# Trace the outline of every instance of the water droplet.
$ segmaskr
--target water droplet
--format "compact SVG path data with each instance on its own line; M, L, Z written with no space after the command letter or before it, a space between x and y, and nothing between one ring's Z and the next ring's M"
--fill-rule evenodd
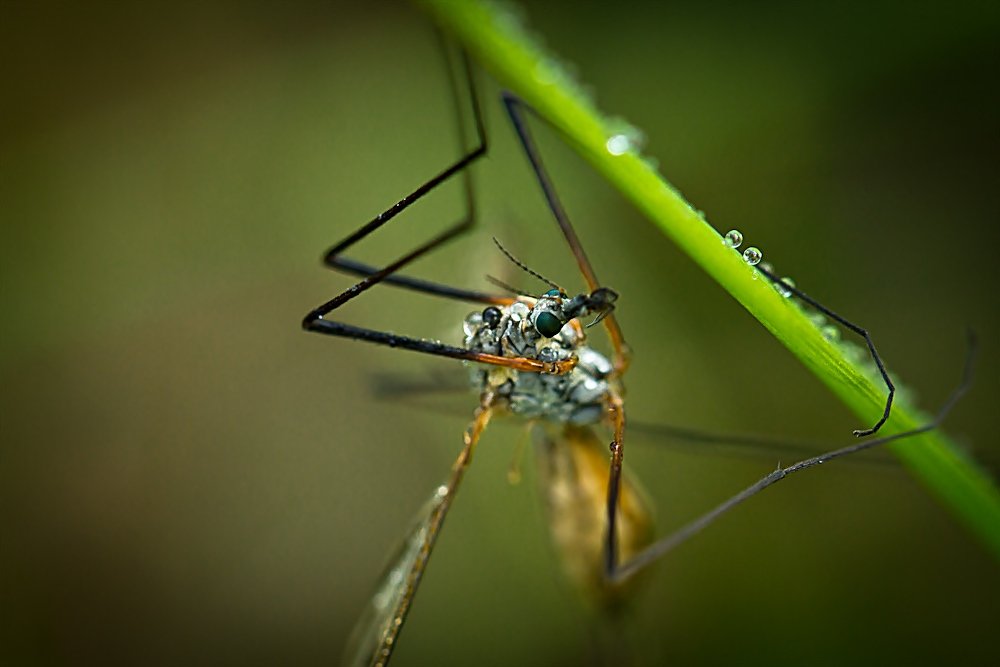
M743 259L752 266L758 265L762 258L762 252L758 248L750 246L743 253Z
M628 153L640 153L645 140L644 134L640 130L621 118L612 118L608 122L609 137L606 142L606 149L611 155L618 156Z
M743 242L743 235L739 230L733 229L726 233L723 239L723 243L730 248L738 248Z
M822 335L829 341L834 342L838 340L840 336L840 331L835 325L829 324L830 325L823 326L820 330Z
M445 485L440 485L436 491L437 497L442 498L446 497L448 494L448 487Z
M611 155L620 156L630 151L632 147L630 139L625 134L617 134L610 137L606 143L606 148Z
M537 357L540 361L549 363L557 361L558 356L556 350L550 347L545 347L538 351Z
M775 288L781 296L787 298L791 296L793 292L786 285L793 288L795 285L794 281L789 277L786 276L781 278L781 282L774 283Z

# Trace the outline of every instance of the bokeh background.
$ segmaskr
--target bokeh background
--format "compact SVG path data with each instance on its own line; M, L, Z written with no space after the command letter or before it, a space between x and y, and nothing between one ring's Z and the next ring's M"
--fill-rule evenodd
M456 455L475 397L458 391L385 400L373 389L379 377L461 384L459 363L300 332L302 314L350 283L318 264L323 250L456 156L452 106L432 28L413 8L395 3L3 3L0 7L0 178L2 333L0 340L0 662L7 664L327 664L336 660L390 549ZM665 175L722 231L736 226L797 284L872 329L889 363L927 409L939 405L958 377L967 324L984 340L978 383L947 428L985 461L996 461L997 341L998 7L994 2L922 9L903 2L805 8L798 4L648 3L599 6L555 1L528 6L527 21L593 90L601 107L640 126ZM979 542L897 465L837 464L786 481L678 550L658 567L619 630L621 652L606 664L986 664L997 657L1000 571ZM775 340L552 135L538 128L545 157L602 279L621 292L620 321L637 354L628 379L630 415L639 420L841 443L858 424ZM547 538L530 455L519 487L505 481L521 426L499 420L488 430L431 564L393 664L598 664L591 616L561 580ZM423 277L485 288L484 272L510 273L488 239L495 234L530 265L570 287L580 283L496 102L497 86L484 78L492 156L475 168L482 213L478 232L418 265ZM636 435L627 456L655 500L664 533L773 468L777 455L714 456ZM384 289L351 303L343 315L353 322L457 342L466 305ZM358 248L362 258L383 262L444 227L462 208L452 187Z

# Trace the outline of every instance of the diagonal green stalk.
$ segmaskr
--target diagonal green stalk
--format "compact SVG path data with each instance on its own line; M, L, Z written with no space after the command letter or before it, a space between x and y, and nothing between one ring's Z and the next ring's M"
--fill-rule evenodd
M599 112L593 103L551 55L529 36L505 4L477 0L416 0L446 32L455 38L506 87L526 101L588 161L669 236L686 253L737 300L864 421L882 412L886 390L865 362L844 347L828 341L798 306L781 297L766 278L755 279L755 270L742 260L740 254L723 244L720 235L637 151L629 149L629 128ZM939 429L890 446L903 463L1000 557L1000 493L990 478ZM910 430L930 420L899 397L882 432L888 434Z

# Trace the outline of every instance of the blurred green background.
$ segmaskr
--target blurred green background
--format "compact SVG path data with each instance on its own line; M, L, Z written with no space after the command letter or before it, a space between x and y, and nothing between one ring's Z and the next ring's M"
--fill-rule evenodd
M300 332L300 317L351 282L319 266L322 250L448 163L457 153L449 93L432 29L412 8L389 3L73 4L56 2L0 5L0 179L2 328L0 382L0 662L7 664L328 664L336 659L378 576L381 561L452 462L475 398L459 391L415 405L377 399L372 388L376 375L463 380L459 363ZM602 7L566 2L531 4L527 19L554 51L575 65L603 109L638 124L663 172L720 231L734 227L804 289L873 331L889 365L930 410L956 383L966 324L978 329L983 345L977 386L947 425L979 458L998 460L996 259L1000 97L996 83L1000 19L996 2L924 9L896 3L819 7L696 3ZM994 558L899 466L841 464L802 474L731 514L660 564L621 629L623 652L608 664L782 664L987 663L997 658L1000 576ZM842 443L858 423L786 351L551 134L537 129L545 157L602 280L622 293L618 314L637 355L628 379L630 416L640 420ZM594 664L591 616L557 575L530 464L520 487L504 478L522 427L498 419L487 432L423 584L393 664ZM492 152L476 169L482 216L477 233L419 264L417 274L444 282L485 287L484 274L509 272L488 238L495 234L528 264L571 288L581 285L498 105L496 85L484 81ZM776 456L721 458L635 436L627 456L657 503L663 533L774 468ZM348 321L457 342L467 305L383 289L345 307ZM449 187L359 248L360 258L384 262L448 224L462 210L457 190Z

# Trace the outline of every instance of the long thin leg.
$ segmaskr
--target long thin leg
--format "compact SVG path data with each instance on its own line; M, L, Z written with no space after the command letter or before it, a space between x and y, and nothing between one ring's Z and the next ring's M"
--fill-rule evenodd
M366 276L361 281L308 313L301 323L304 329L324 334L354 339L436 355L503 366L530 372L567 373L575 364L575 360L548 363L526 358L510 358L476 352L440 343L366 328L326 319L326 315L380 282L386 281L403 267L468 230L475 221L475 203L468 166L487 153L487 141L480 108L468 59L463 53L463 66L470 89L478 141L479 145L444 170L330 249L326 254L325 261L329 265L358 272ZM357 262L340 258L340 253L375 231L439 185L458 173L463 175L467 214L464 218L441 234L382 268L377 270ZM434 294L488 303L502 304L511 302L510 297L496 297L401 276L395 278L394 283Z
M618 558L618 550L617 546L618 538L617 523L618 509L624 453L624 441L625 419L622 399L616 393L612 393L609 415L612 423L614 435L610 448L611 454L606 512L605 561L605 572L610 580L613 576Z
M858 443L803 460L786 467L779 467L774 471L672 534L654 543L624 564L617 564L615 553L614 517L616 504L612 505L612 498L616 500L620 483L620 467L616 470L613 459L609 485L609 502L607 523L609 527L606 543L608 548L607 575L611 582L624 581L712 523L722 515L748 499L792 474L824 463L881 445L937 429L958 401L971 386L977 345L974 335L969 333L969 350L966 358L961 381L934 418L929 423L912 430Z
M376 620L383 625L377 631L373 652L365 664L384 666L390 658L445 519L471 460L476 445L492 414L493 393L489 391L483 393L473 419L464 433L464 446L454 463L447 483L439 488L431 502L429 513L416 528L414 549L404 551L403 561L392 568L392 572L402 575L402 589L395 592L394 603L382 618Z
M699 450L706 448L714 448L713 454L760 458L790 457L808 455L828 446L822 443L792 440L753 434L731 433L720 433L674 425L642 422L631 419L629 423L629 431L633 438L637 434L657 438L657 444L665 444L669 441L674 440L691 444L697 443ZM863 462L867 464L893 464L895 459L888 457L866 457Z
M328 250L323 260L328 267L351 275L367 278L379 273L377 268L339 255L342 251L376 229L453 174L455 170L463 170L487 151L486 135L474 79L466 54L462 51L462 61L466 84L470 94L474 121L479 146L450 168L346 239ZM472 290L457 288L417 278L400 275L386 275L380 282L433 295L474 302L501 305L510 303L511 299ZM449 50L443 36L439 34L442 52L445 56L449 85L452 91L459 138L463 144L466 133L465 114L460 100L458 80L448 54ZM470 225L472 217L470 208Z
M483 292L458 288L413 277L400 275L388 275L380 281L389 285L397 286L427 294L458 300L495 305L508 305L514 301L512 297L494 295ZM377 273L379 269L346 257L328 256L323 259L325 264L342 272L364 278L369 277Z
M857 429L853 431L854 435L860 437L871 435L877 432L887 420L890 414L895 392L895 388L893 383L868 331L831 310L794 286L783 280L765 268L757 264L756 269L774 283L855 333L864 338L872 359L876 365L881 376L887 387L888 392L882 416L872 427L865 429Z
M558 197L554 187L545 169L526 122L524 110L531 110L518 97L506 91L501 95L504 105L542 189L549 208L556 220L576 260L591 292L598 289L601 285L577 235ZM624 373L628 365L630 351L619 326L612 313L603 319L614 349L614 363L618 374Z
M468 166L487 153L488 147L473 76L467 57L463 54L462 61L470 92L477 134L477 145L448 167L370 221L329 249L325 255L324 262L329 266L364 276L363 280L312 311L304 318L303 328L311 329L313 323L374 285L384 281L408 285L417 289L418 281L399 276L390 279L391 275L414 260L461 234L471 227L475 219L475 203ZM424 196L449 179L459 173L463 175L466 206L466 216L442 234L381 269L377 269L349 259L340 257L341 253L374 232ZM449 67L450 80L454 97L458 99L457 85ZM438 286L424 282L426 291L437 293ZM337 335L331 327L324 327L324 332ZM343 335L352 337L353 331L345 329Z
M440 343L356 326L325 319L324 316L380 281L393 272L416 258L450 239L467 228L468 220L463 222L384 268L307 314L302 323L304 329L324 334L350 338L430 354L509 367L522 371L564 374L575 366L576 360L546 362L522 357L512 358L482 353Z

